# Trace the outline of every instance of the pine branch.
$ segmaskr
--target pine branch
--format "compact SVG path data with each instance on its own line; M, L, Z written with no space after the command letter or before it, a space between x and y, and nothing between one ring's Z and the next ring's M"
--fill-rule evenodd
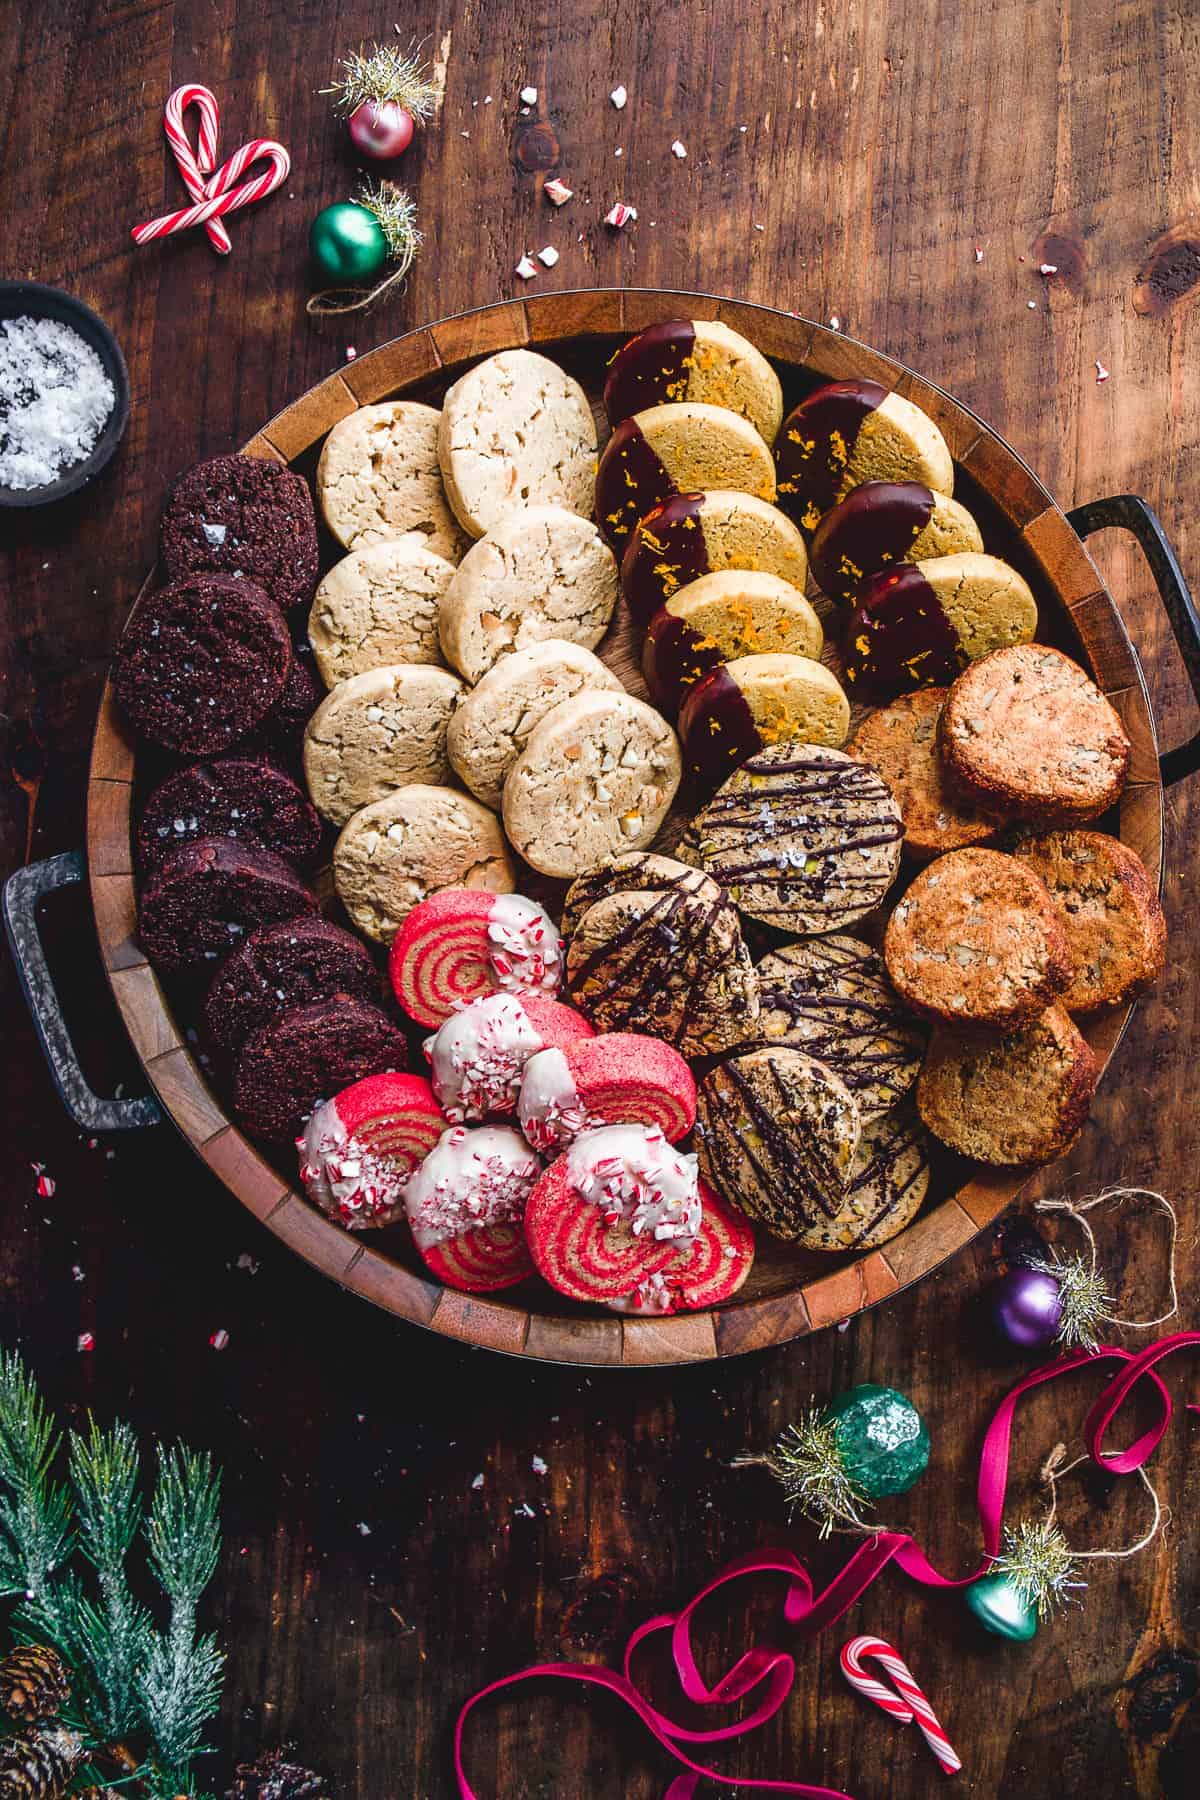
M132 1429L121 1422L105 1433L91 1420L87 1436L71 1434L71 1471L79 1529L80 1548L97 1573L99 1605L82 1596L76 1612L77 1642L92 1671L100 1699L95 1721L110 1740L122 1738L138 1718L136 1674L146 1654L150 1623L148 1611L137 1603L129 1587L125 1564L140 1522L138 1492L139 1457Z
M0 1350L0 1595L24 1594L31 1602L45 1597L53 1574L70 1554L72 1543L70 1504L65 1488L51 1480L50 1472L61 1442L34 1382L17 1354Z
M148 1632L145 1663L137 1679L142 1716L155 1745L154 1769L164 1780L176 1782L175 1793L188 1787L188 1764L204 1750L203 1727L219 1708L224 1655L211 1635L196 1636L196 1608L201 1595L215 1572L220 1546L218 1519L219 1481L210 1459L179 1447L169 1451L158 1446L158 1477L146 1528L150 1567L171 1603L167 1630Z

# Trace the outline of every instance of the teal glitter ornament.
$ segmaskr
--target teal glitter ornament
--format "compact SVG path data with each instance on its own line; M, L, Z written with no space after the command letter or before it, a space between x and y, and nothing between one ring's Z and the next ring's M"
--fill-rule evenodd
M966 1606L988 1632L1015 1642L1027 1642L1034 1636L1038 1627L1038 1608L1028 1600L1020 1588L1007 1575L992 1573L971 1584L965 1591Z
M310 229L310 250L313 262L322 277L335 282L358 282L370 280L382 270L388 259L388 242L380 221L369 209L355 202L338 202L325 207L315 218Z
M931 1449L928 1433L918 1410L899 1391L865 1382L835 1397L829 1405L785 1430L769 1455L738 1457L737 1463L765 1465L782 1484L791 1510L801 1512L818 1525L824 1538L836 1527L869 1530L861 1510L882 1496L908 1492L925 1470Z
M990 1572L965 1590L967 1606L987 1631L1020 1643L1034 1637L1039 1621L1070 1598L1070 1590L1087 1585L1073 1577L1076 1572L1075 1556L1056 1524L1052 1513L1040 1521L1025 1520L1005 1534L1005 1549L995 1560ZM1051 1483L1057 1479L1057 1449L1042 1473L1051 1472Z

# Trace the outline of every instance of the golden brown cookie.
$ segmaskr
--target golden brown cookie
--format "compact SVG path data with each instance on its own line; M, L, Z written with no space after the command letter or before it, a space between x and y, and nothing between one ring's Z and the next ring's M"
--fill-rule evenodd
M977 523L961 503L918 482L868 481L853 489L822 518L811 543L812 574L828 597L850 605L865 577L899 563L915 563L962 552L983 552L984 544Z
M1017 859L986 849L964 849L936 859L916 877L888 920L883 951L890 979L903 1000L916 1011L934 1019L1006 1029L1037 1016L1067 985L1071 968L1065 933L1057 910L1043 883Z
M317 495L327 526L340 543L350 550L416 531L432 552L456 564L469 541L452 513L442 486L437 449L440 416L436 409L414 401L398 400L362 407L333 426L324 443L316 474Z
M1059 1003L1070 1012L1084 1014L1127 1002L1153 984L1165 965L1166 919L1147 871L1136 853L1111 836L1088 830L1062 830L1024 839L1014 847L1014 855L1042 880L1058 910L1065 930L1072 974Z
M998 1038L945 1026L935 1031L918 1085L918 1106L925 1125L949 1147L969 1158L1000 1166L1039 1165L1050 1162L1071 1146L1087 1119L1100 1073L1092 1052L1064 1008L1055 1004L1032 1022Z
M930 688L902 696L866 717L847 745L848 753L879 771L899 805L905 828L904 849L918 861L948 852L993 841L999 824L953 790L948 780L937 741L937 727L948 689Z
M405 663L441 664L442 660L438 631L440 601L454 574L454 565L430 549L420 533L410 534L368 545L340 559L319 584L310 612L308 631L318 669L327 688L375 667Z
M775 473L771 453L754 427L740 415L721 407L691 401L654 406L627 418L613 431L596 471L595 514L602 531L613 546L624 545L641 518L673 495L719 488L747 492L771 502L775 497Z
M519 348L502 351L473 366L452 385L445 396L438 434L438 457L448 499L462 525L476 538L491 530L506 512L533 505L552 505L585 515L591 511L591 483L597 449L596 425L586 395L578 383L558 365L538 353Z
M451 718L466 690L451 671L426 664L405 664L368 670L336 685L315 712L305 729L303 755L305 776L311 798L319 813L339 826L345 823L351 815L394 789L413 782L441 784L448 778L447 733Z
M711 573L736 569L773 574L803 592L808 566L803 534L778 508L755 495L726 490L675 494L641 518L631 535L622 557L621 584L633 620L644 626L663 603L684 586Z
M472 798L442 785L411 783L358 811L344 825L333 852L333 872L337 894L355 926L370 938L388 945L412 908L431 893L450 887L483 889L495 893L512 893L516 887L515 872L498 818Z
M809 1248L834 1252L865 1249L892 1239L910 1223L920 1209L929 1188L931 1142L911 1098L899 1106L864 1123L862 1133L850 1170L845 1198L836 1216L816 1221L804 1241Z

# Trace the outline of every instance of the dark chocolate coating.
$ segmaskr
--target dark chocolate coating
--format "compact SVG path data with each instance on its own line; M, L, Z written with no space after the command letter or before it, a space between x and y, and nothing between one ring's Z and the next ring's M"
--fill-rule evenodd
M614 427L637 412L654 405L685 400L687 396L689 359L695 344L694 323L688 320L674 320L651 325L631 339L616 352L610 363L604 390L604 405L610 422Z
M616 428L601 457L597 471L595 489L595 509L597 524L613 548L621 547L640 520L655 507L678 491L675 483L643 435L634 418L627 418Z
M699 1100L704 1166L728 1201L741 1206L783 1238L794 1238L816 1214L835 1219L844 1203L844 1185L813 1135L792 1122L792 1093L774 1061L766 1074L760 1068L750 1075L742 1058L732 1057L713 1070L701 1084ZM747 1181L753 1183L753 1195L747 1191Z
M968 663L957 634L928 581L913 564L870 576L859 588L857 602L849 618L843 646L846 684L855 695L882 702L921 688L949 685Z
M627 606L636 623L646 624L660 607L679 588L709 572L711 568L702 521L703 493L675 494L644 516L631 534L622 559L621 578Z
M810 546L810 567L824 593L832 599L852 604L864 578L903 560L928 523L935 506L934 493L922 483L870 481L855 488L822 518Z
M876 1186L879 1191L879 1206L862 1223L855 1236L842 1246L850 1251L878 1230L891 1215L908 1206L908 1197L912 1188L923 1179L930 1165L929 1137L911 1101L885 1117L873 1135L874 1150L853 1173L847 1191L847 1199L852 1202L866 1189ZM904 1168L904 1159L915 1149L918 1158L910 1169Z
M664 604L651 620L643 648L642 667L644 678L654 704L668 717L673 717L690 688L725 661L716 642L673 613Z
M680 709L679 728L686 766L705 785L712 786L725 780L734 770L763 747L763 739L742 690L722 662L688 690Z
M862 380L831 382L815 390L786 416L776 442L778 505L804 529L813 530L820 515L834 505L864 419L882 404L888 391L876 382Z

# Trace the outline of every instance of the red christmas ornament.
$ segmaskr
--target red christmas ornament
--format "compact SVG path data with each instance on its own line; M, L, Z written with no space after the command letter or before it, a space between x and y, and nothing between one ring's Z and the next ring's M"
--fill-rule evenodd
M359 153L374 160L393 160L410 146L416 126L429 120L436 108L440 92L415 48L384 43L352 53L340 60L339 74L331 86L321 91L333 95L335 108L347 117L351 139Z
M366 100L350 115L348 123L351 138L357 150L365 156L378 160L388 160L399 156L407 149L413 138L415 123L411 113L397 102Z

